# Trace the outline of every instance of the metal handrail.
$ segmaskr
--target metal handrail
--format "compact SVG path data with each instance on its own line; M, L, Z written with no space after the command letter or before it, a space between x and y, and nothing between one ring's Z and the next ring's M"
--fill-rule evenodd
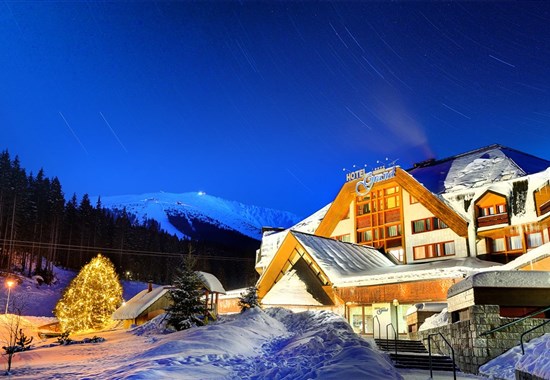
M439 335L451 350L452 355L453 367L453 372L454 380L456 380L456 368L454 350L453 348L446 338L439 332L437 333L433 333L428 335L428 346L429 360L430 374L430 378L433 379L432 361L431 346L431 337L434 336Z
M397 333L395 328L393 325L393 323L390 323L386 325L386 339L389 343L389 340L388 327L391 326L393 331L394 331L394 339L395 353L396 357L398 355L397 346Z
M373 339L375 339L375 326L374 322L376 321L378 324L378 328L379 338L381 338L381 326L380 322L378 318L378 316L374 316L373 319Z
M547 320L541 324L538 325L522 333L520 337L520 341L522 354L523 356L525 354L523 341L523 337L528 333L541 327L549 323L550 323L550 319Z
M499 331L513 325L523 321L532 317L550 310L550 306L547 307L531 313L528 315L519 319L512 321L493 329L479 334L480 337L483 336Z

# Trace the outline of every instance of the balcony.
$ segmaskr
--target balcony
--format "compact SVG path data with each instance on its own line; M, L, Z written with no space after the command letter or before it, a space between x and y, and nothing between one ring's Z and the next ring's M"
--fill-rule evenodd
M548 201L544 203L540 206L540 215L543 215L549 212L550 212L550 201Z
M496 225L503 224L509 224L509 215L506 213L502 213L498 214L484 216L481 216L477 218L477 222L478 228Z

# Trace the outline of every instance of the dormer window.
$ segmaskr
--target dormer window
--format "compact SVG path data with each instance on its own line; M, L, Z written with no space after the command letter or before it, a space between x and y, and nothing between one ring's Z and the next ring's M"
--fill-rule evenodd
M509 224L509 219L507 202L507 198L503 195L489 191L482 195L475 204L477 217L477 224L479 228L502 224Z
M493 215L502 214L506 213L506 204L502 203L503 204L498 204L479 208L479 216L488 216Z
M550 185L547 181L547 183L538 189L534 193L535 202L536 206L537 216L546 215L544 214L550 213Z

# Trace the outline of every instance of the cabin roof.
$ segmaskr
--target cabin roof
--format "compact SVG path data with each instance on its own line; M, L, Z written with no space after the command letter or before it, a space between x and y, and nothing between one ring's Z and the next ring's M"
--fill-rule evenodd
M209 273L205 272L197 271L196 273L206 289L210 292L225 294L226 292L221 283L215 276Z
M156 301L162 297L174 287L172 286L160 286L149 291L145 289L119 307L113 314L112 318L115 320L135 319ZM218 279L213 275L209 273L197 271L196 273L203 286L210 292L225 294L225 290Z
M140 292L122 305L114 312L112 318L115 320L135 319L156 301L166 294L169 290L173 288L172 286L162 286L160 287L154 288L149 292L147 288Z

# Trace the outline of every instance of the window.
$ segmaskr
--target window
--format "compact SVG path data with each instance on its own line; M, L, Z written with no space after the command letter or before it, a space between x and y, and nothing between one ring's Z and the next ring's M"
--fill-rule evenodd
M359 243L369 242L373 240L372 230L368 230L364 231L358 232L357 241Z
M418 233L426 231L425 220L420 220L416 221L413 221L413 233Z
M396 237L401 235L401 225L395 225L387 227L387 237Z
M519 250L523 249L523 246L521 236L510 236L506 239L508 240L508 245L510 250Z
M542 233L540 232L534 232L536 233L531 233L527 234L527 244L528 248L534 248L539 246L543 244L542 237Z
M501 214L506 213L506 204L497 204L495 205L491 205L484 207L479 207L479 216L487 216Z
M455 255L455 245L453 240L449 242L444 242L425 245L413 247L413 251L414 259L418 260L438 257Z
M493 239L492 242L492 252L503 252L506 250L505 243L505 239L503 238L499 238L497 239Z
M433 217L431 218L421 219L412 222L412 229L413 233L418 233L435 230L446 228L448 228L448 226L438 218Z
M412 195L410 195L410 204L414 204L419 202L417 198L416 198Z
M351 240L350 234L344 234L346 235L342 235L333 237L333 239L338 240L344 242L350 242Z

